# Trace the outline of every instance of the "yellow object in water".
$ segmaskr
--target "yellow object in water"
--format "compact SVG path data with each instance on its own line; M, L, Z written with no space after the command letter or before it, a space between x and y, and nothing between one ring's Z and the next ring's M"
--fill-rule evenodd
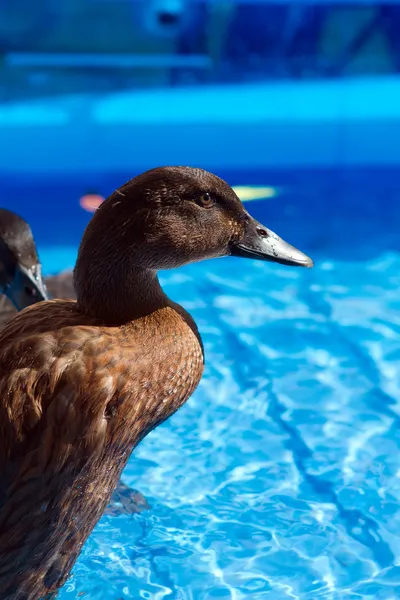
M257 200L275 197L278 193L277 189L272 187L260 186L234 186L233 189L241 201L246 201Z

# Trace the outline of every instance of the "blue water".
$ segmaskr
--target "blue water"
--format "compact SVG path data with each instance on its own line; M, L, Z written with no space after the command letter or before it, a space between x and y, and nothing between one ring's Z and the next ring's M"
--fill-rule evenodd
M104 516L89 539L59 599L139 600L288 599L400 598L400 401L400 297L399 184L393 172L310 173L224 173L232 184L257 183L276 185L280 192L275 199L249 203L247 208L267 225L316 259L315 270L302 270L238 259L221 259L160 274L166 291L193 314L205 341L206 371L198 390L176 415L148 436L133 453L122 479L145 496L152 508L137 515ZM1 181L1 189L7 205L17 208L32 222L46 273L72 266L81 232L89 217L76 204L85 182L60 182L55 196L53 183ZM107 193L114 183L111 176L98 191Z

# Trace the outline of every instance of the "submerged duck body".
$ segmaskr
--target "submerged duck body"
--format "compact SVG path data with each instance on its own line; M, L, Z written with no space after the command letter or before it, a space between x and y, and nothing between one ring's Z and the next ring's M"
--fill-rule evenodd
M197 387L204 369L203 347L196 325L188 313L164 294L157 279L156 270L177 267L189 262L233 254L311 267L312 261L252 219L227 183L204 171L182 167L168 167L150 171L132 180L111 195L96 212L83 237L74 274L77 301L54 300L37 304L18 314L0 334L0 589L4 600L33 600L57 591L65 581L85 541L104 510L133 449L149 432L179 409Z

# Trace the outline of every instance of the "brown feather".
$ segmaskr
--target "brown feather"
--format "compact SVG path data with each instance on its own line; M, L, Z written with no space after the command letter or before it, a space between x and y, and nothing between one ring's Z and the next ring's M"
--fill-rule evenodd
M150 508L149 504L143 495L138 491L128 486L120 480L111 498L110 502L104 513L113 516L118 516L122 514L134 514ZM73 272L68 270L57 275L47 277L45 280L47 289L51 297L61 299L75 299L76 296L73 283ZM18 313L11 302L5 295L0 295L0 330Z
M178 409L197 386L203 370L202 348L189 317L169 306L121 327L100 326L98 320L82 314L74 301L55 300L32 306L16 316L4 329L0 338L0 372L6 374L0 380L0 473L2 508L0 512L0 587L4 599L22 600L38 598L59 588L65 580L84 542L104 510L133 448L148 432Z

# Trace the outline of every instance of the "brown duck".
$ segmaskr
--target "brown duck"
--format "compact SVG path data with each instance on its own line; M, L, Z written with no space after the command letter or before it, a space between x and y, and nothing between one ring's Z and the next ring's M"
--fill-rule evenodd
M149 171L133 179L112 194L95 213L83 236L74 273L77 300L54 300L37 303L18 314L0 334L0 587L2 600L34 600L55 593L65 581L85 541L104 510L133 449L150 431L180 408L196 388L203 373L203 347L195 322L185 310L166 296L159 284L156 271L210 258L234 255L308 267L313 266L311 259L285 242L250 216L228 184L206 171L184 167L166 167Z

